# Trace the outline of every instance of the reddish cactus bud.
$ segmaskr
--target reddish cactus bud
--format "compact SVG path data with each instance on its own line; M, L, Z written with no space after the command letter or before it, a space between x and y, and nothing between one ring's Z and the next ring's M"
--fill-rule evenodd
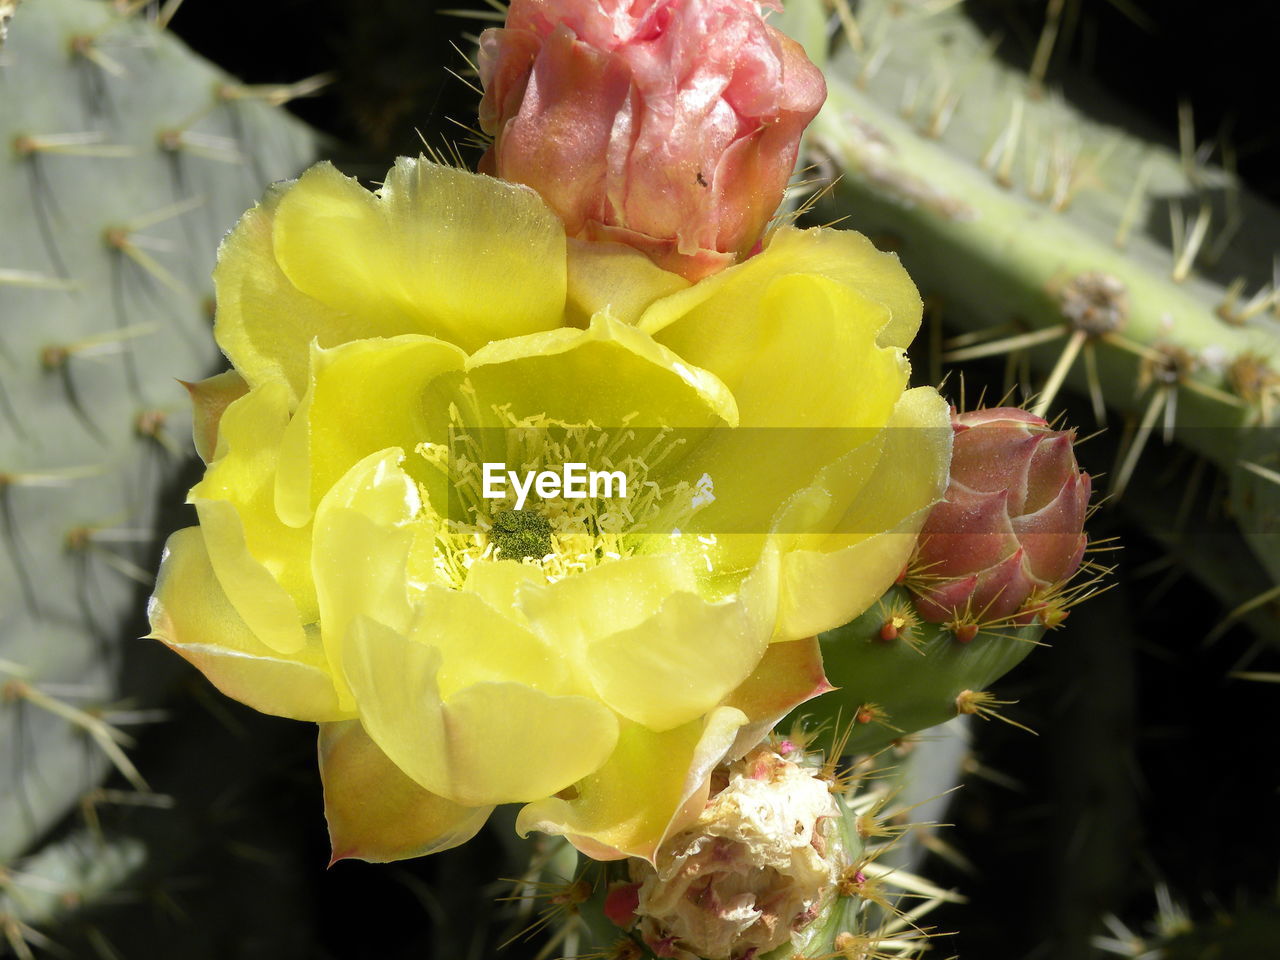
M485 92L480 111L481 127L495 138L479 169L535 188L565 222L569 235L589 240L615 240L639 248L661 266L694 281L729 264L755 247L780 201L795 162L801 134L826 97L822 75L795 42L764 22L758 0L643 0L627 4L611 0L511 0L505 28L486 30L481 38L479 69Z
M969 617L985 623L1017 616L1032 595L1042 596L1078 569L1087 543L1083 528L1091 490L1090 476L1079 470L1072 447L1074 432L1052 430L1044 420L1018 408L991 408L953 416L954 443L950 482L944 501L934 508L923 527L914 561L912 583L921 617L934 623Z
M636 922L636 910L638 905L640 882L627 883L617 882L610 886L606 894L603 909L605 916L615 925L624 929L630 929Z

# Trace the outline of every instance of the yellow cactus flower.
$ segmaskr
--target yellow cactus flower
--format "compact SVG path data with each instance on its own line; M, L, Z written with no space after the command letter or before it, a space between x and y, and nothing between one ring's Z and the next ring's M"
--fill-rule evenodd
M447 848L471 837L496 804L523 803L518 827L563 834L594 857L652 856L661 840L700 812L715 764L746 752L791 708L827 688L813 635L859 615L899 574L927 511L945 487L951 433L947 408L932 389L908 389L904 348L920 322L920 299L897 261L852 232L780 229L757 256L693 285L629 248L567 240L560 222L529 188L402 158L375 194L325 164L274 190L233 231L218 254L216 335L235 370L191 387L205 476L189 494L200 521L170 538L151 606L152 635L194 663L220 690L260 711L321 724L320 757L334 856L386 860ZM601 489L575 495L571 464L601 475ZM557 485L531 478L560 470Z

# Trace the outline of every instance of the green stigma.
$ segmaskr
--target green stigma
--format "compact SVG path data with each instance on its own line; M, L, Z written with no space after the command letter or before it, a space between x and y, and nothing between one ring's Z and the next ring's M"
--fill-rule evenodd
M522 561L528 558L540 559L552 551L552 528L548 519L540 514L527 510L505 510L494 514L490 535L500 558Z

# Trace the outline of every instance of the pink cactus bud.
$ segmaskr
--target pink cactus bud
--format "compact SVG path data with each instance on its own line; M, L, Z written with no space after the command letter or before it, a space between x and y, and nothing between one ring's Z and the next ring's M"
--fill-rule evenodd
M640 249L661 266L694 281L747 255L758 243L778 205L796 159L800 136L825 99L825 80L797 43L765 23L757 0L511 0L505 28L486 30L481 37L479 69L485 91L480 110L480 126L495 139L481 162L480 171L534 187L564 220L569 234L582 239L620 241Z
M1071 576L1081 563L1087 540L1082 530L1091 491L1091 477L1078 469L1073 450L1074 432L1052 430L1044 419L1017 408L994 408L953 415L954 442L950 482L944 501L932 510L922 530L913 566L917 604L921 617L935 623L971 616L984 623L1036 610L1035 599Z

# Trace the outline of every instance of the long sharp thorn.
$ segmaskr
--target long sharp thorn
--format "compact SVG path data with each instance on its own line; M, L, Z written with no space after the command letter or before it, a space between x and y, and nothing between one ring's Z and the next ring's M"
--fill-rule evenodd
M1238 461L1238 464L1241 468L1275 484L1280 485L1280 472L1268 468L1259 464L1248 461Z
M1196 218L1181 245L1180 254L1176 260L1171 276L1175 283L1182 283L1190 274L1208 231L1211 218L1211 209L1205 202L1200 208Z
M1029 72L1029 91L1031 96L1038 99L1042 96L1044 91L1043 84L1057 39L1065 0L1049 0L1045 23L1040 36Z
M155 23L158 28L162 30L167 29L169 24L180 8L183 4L183 0L166 0L157 15Z
M1106 411L1104 395L1097 367L1096 346L1090 342L1085 344L1083 352L1088 390L1096 423L1103 426L1106 422Z
M1085 330L1075 330L1071 335L1057 361L1045 385L1037 402L1031 411L1033 415L1044 418L1073 363L1088 338Z
M1171 388L1164 385L1155 389L1144 413L1143 417L1121 464L1117 471L1112 490L1112 496L1118 499L1124 491L1155 424L1168 400Z
M1181 101L1178 106L1178 127L1179 151L1184 173L1188 180L1193 186L1198 184L1199 175L1196 159L1193 106L1188 101Z
M987 342L953 351L943 356L944 362L953 363L1005 353L1010 353L1049 342L1065 335L1067 331L1066 326L1055 326L991 342Z
M1153 158L1148 155L1140 168L1122 214L1121 220L1113 240L1113 245L1119 249L1124 249L1127 245L1130 231L1138 216L1142 199L1146 191L1146 186L1150 176L1153 164Z
M1221 638L1233 624L1252 611L1280 598L1280 583L1271 588L1251 598L1230 611L1206 636L1203 642L1203 646L1209 646Z

